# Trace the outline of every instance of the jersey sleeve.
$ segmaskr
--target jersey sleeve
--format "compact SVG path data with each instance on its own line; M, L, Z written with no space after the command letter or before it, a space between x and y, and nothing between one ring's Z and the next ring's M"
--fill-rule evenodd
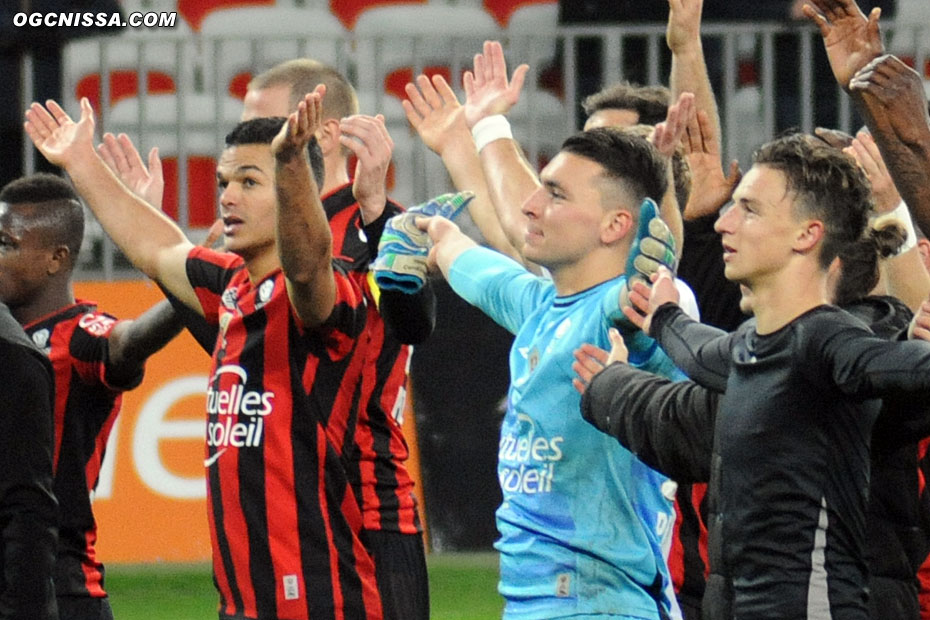
M242 259L232 254L218 252L195 245L188 254L186 269L188 279L201 306L205 320L210 324L214 325L218 324L219 310L221 303L221 297L235 273L243 267Z
M683 371L689 378L710 389L720 392L725 391L730 369L730 350L737 333L730 334L718 329L698 322L688 316L675 304L665 304L654 313L651 329L652 334L675 365Z
M305 328L292 305L290 307L293 318L304 335L318 334L323 339L332 358L339 359L351 352L365 327L367 315L367 305L358 277L351 272L349 266L339 259L333 259L333 272L336 288L336 294L332 313L320 327L310 330ZM279 277L284 278L283 273Z
M96 311L86 313L79 318L70 339L69 346L69 353L74 362L73 367L83 382L89 385L101 385L108 389L119 392L131 389L139 385L144 377L144 369L140 367L132 376L121 378L117 381L111 379L109 368L109 337L120 320L103 312Z
M709 481L715 421L720 395L691 381L675 382L624 364L613 364L595 376L583 395L581 405L583 417L600 430L612 436L649 466L680 483L705 482Z
M515 335L530 313L537 309L553 289L551 282L533 275L512 259L492 250L481 247L474 247L463 252L452 264L448 279L450 285L460 297L480 309L498 324Z

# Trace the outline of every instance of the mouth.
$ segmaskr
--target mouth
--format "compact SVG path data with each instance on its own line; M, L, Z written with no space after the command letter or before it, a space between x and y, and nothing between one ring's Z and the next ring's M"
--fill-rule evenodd
M541 239L543 236L542 232L536 227L528 226L524 234L524 241L529 243L536 239Z
M727 261L737 252L734 248L723 242L723 260Z
M233 215L228 215L223 217L223 229L224 235L229 236L234 235L243 223L242 219Z

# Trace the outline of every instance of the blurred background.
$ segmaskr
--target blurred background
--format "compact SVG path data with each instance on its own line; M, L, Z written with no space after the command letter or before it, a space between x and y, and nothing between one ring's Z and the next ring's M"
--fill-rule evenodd
M89 97L97 112L99 131L126 132L143 153L158 145L164 160L167 185L164 209L198 240L217 216L214 167L225 135L238 120L249 78L283 60L304 56L332 64L356 86L363 114L383 113L396 147L388 184L393 198L409 206L452 188L440 160L423 146L408 125L401 106L404 85L419 73L443 74L461 95L461 77L485 39L501 40L511 68L525 61L532 67L520 102L509 117L529 160L542 167L581 122L580 99L623 78L641 84L667 84L670 60L664 39L667 0L153 0L1 0L0 5L0 74L8 81L0 91L0 184L49 165L23 140L22 112L31 101L55 98L76 115L80 97ZM495 473L498 431L508 379L506 362L511 336L440 284L437 332L413 355L405 421L427 530L436 618L497 616L494 511L500 499ZM124 410L113 432L95 501L102 539L98 543L118 617L153 618L146 591L184 601L183 583L197 592L193 608L164 617L213 617L215 601L206 564L209 552L202 465L203 403L208 360L186 335L149 361L145 383L124 398ZM720 105L724 155L747 164L753 148L789 126L808 131L819 125L853 131L860 123L826 65L819 33L800 17L800 2L792 0L705 0L703 36L709 71ZM135 317L161 297L156 288L130 267L95 223L87 227L78 293L118 316ZM886 46L930 78L930 0L867 0L862 9L881 6ZM16 28L14 14L53 11L176 14L173 27L107 28ZM474 583L475 601L467 600L468 584ZM141 612L119 606L133 599Z

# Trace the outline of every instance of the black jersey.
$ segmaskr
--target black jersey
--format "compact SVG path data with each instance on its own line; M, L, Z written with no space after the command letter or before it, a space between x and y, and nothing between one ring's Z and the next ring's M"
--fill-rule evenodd
M52 369L47 359L29 340L5 305L0 304L0 434L0 533L0 617L45 620L57 619L52 580L57 530L57 503L52 490L53 452L53 410L54 388Z

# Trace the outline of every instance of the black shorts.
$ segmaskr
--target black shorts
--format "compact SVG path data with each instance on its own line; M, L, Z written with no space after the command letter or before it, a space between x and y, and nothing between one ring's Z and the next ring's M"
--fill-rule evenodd
M58 596L57 601L60 620L113 620L113 614L107 597L99 598L87 596Z
M384 620L429 620L429 594L424 545L422 535L366 530L364 534L365 543L374 560L378 590L381 595Z

